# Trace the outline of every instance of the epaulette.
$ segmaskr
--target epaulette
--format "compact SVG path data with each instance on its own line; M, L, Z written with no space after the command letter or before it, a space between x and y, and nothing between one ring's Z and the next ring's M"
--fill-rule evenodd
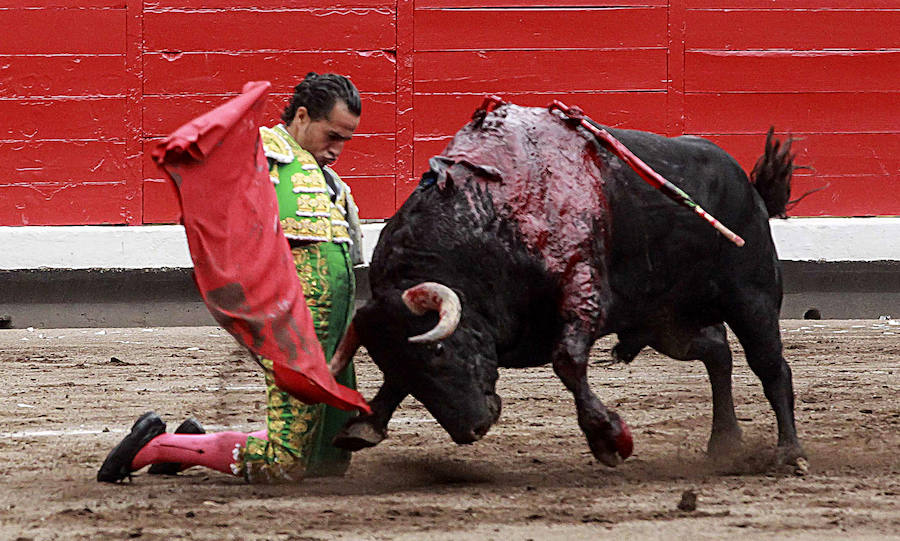
M294 154L287 141L273 129L266 127L260 127L259 130L264 150L265 156L275 160L280 163L287 164L294 162Z

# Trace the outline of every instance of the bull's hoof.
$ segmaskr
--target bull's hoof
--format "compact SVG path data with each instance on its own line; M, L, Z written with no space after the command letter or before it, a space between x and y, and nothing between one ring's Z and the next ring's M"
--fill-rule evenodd
M623 460L618 453L614 452L606 451L599 451L592 449L592 453L597 460L606 466L614 468L623 462Z
M606 433L605 437L597 440L589 439L589 446L595 458L608 467L616 467L631 455L633 451L633 442L630 427L615 414L613 413L615 420L619 425L618 429L613 437Z
M713 461L717 463L723 463L728 462L739 456L743 450L742 434L739 429L733 432L721 433L713 433L710 438L707 447L707 456Z
M386 438L386 430L380 430L367 420L359 417L348 422L334 438L331 444L339 448L351 451L357 451L366 448L373 447L382 441Z
M579 425L584 433L591 451L595 458L606 466L615 467L629 457L633 451L633 440L630 428L614 411L609 410L603 418L598 415L592 415L597 411L586 409L579 411Z
M805 476L809 471L809 462L799 444L787 446L779 446L776 451L776 466L778 470L793 474L799 476Z
M809 463L807 459L803 457L799 457L794 461L792 473L797 476L804 476L808 474L809 470Z

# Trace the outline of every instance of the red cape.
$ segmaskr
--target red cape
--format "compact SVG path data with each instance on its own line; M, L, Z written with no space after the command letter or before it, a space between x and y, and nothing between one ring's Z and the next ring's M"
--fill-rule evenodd
M358 392L337 383L330 373L321 347L317 339L288 244L279 224L276 195L271 182L258 131L270 86L269 82L250 82L245 85L241 95L182 126L153 149L152 156L174 181L180 192L184 226L193 263L195 281L206 304L216 321L251 351L273 361L276 385L309 404L323 402L341 409L371 412L368 404Z

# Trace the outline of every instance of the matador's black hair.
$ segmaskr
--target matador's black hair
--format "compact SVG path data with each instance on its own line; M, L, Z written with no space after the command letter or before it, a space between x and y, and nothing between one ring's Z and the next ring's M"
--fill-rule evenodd
M339 98L346 104L349 111L358 117L361 113L361 103L358 90L349 79L341 75L332 73L320 74L309 72L301 83L295 87L293 96L281 116L282 121L289 125L293 120L297 110L301 106L306 108L311 120L319 120L330 113Z

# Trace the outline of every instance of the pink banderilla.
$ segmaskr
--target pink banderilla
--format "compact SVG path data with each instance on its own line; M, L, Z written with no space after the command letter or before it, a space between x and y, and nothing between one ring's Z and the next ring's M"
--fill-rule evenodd
M581 126L590 131L603 146L623 161L649 184L677 203L692 210L705 220L727 239L739 247L744 245L745 241L698 205L688 194L656 172L607 131L585 117L582 111L575 107L570 108L558 100L554 100L547 108L551 111L558 110L564 117L578 122ZM491 97L490 101L495 103L499 98Z

